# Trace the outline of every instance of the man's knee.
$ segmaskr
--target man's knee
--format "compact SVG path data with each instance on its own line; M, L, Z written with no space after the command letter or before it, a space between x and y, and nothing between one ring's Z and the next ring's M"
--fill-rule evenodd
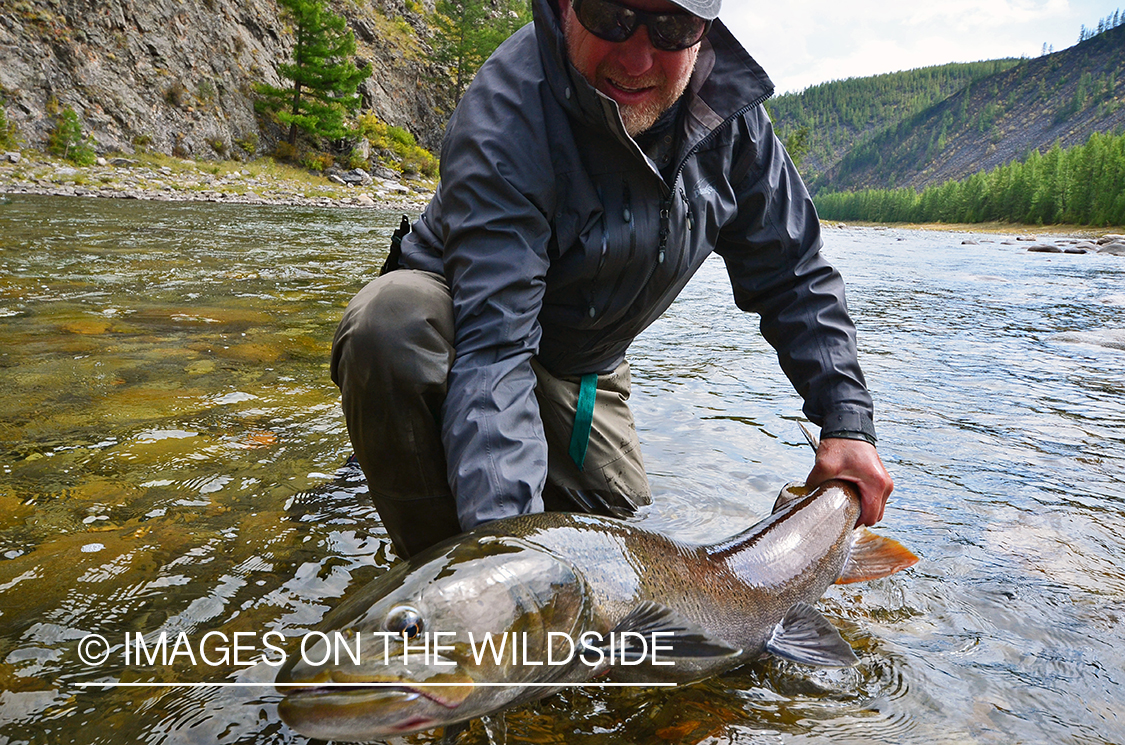
M362 384L374 380L387 385L409 381L423 385L443 385L453 358L452 342L454 330L451 295L443 278L436 274L411 270L398 270L378 278L364 287L350 302L339 325L333 344L331 371L333 381L342 388L350 384Z

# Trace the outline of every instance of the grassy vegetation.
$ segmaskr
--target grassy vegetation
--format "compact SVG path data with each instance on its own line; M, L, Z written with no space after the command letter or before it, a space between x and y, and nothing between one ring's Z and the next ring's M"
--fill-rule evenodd
M418 145L414 136L403 128L386 124L372 113L359 117L358 126L361 133L375 149L385 154L384 161L391 167L404 173L419 173L432 178L436 176L438 171L438 163L431 153Z

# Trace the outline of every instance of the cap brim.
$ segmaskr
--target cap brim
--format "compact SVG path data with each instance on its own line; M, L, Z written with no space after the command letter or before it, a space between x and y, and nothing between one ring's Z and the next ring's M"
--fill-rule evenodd
M708 20L713 20L718 17L721 7L721 0L671 0L674 4L699 17Z

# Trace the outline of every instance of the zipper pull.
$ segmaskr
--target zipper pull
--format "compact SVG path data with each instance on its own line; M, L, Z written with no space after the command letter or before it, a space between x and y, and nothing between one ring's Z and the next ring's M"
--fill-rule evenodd
M663 264L665 260L667 246L670 233L670 222L671 198L667 198L662 201L660 212L660 223L659 236L660 240L657 260L659 264Z

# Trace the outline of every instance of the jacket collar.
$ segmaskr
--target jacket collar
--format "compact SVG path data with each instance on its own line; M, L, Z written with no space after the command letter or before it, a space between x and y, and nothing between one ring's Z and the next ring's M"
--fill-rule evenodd
M696 67L686 93L688 110L686 143L695 144L728 119L772 95L774 86L763 69L746 51L720 20L716 20L702 45ZM555 97L570 117L585 124L607 130L627 145L636 146L624 129L616 102L595 90L569 61L556 3L568 0L534 0L533 15L540 53L547 80Z

